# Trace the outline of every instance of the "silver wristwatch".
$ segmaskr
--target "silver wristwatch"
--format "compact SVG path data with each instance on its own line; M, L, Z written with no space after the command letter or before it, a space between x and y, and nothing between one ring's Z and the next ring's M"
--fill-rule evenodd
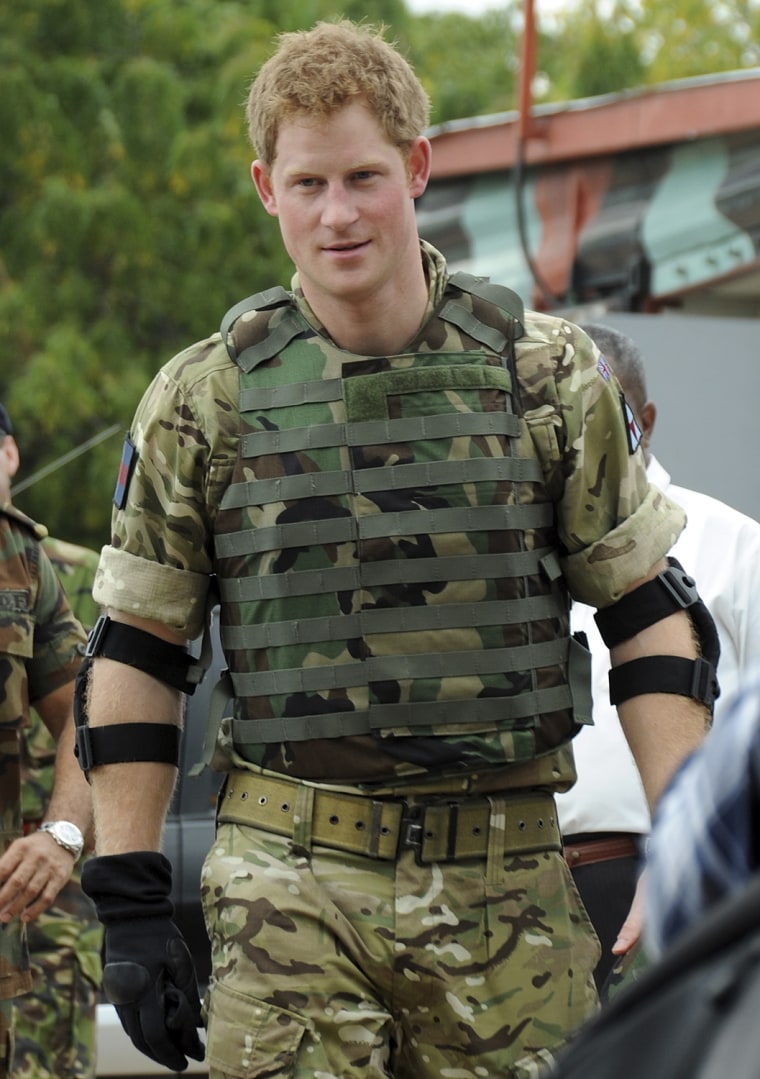
M56 842L72 854L76 861L80 856L84 846L84 838L80 829L74 824L65 820L43 822L39 827L39 831L49 833Z

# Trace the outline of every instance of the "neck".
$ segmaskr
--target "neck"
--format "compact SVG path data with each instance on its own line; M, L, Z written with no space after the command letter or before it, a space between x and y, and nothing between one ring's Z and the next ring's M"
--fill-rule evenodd
M308 278L301 278L300 283L309 306L335 342L341 348L360 355L394 355L400 353L416 334L424 319L429 297L429 284L425 267L420 256L418 242L415 237L414 249L408 260L402 261L403 271L387 280L381 288L368 290L364 295L338 296L316 289Z
M424 278L412 292L408 290L402 295L390 297L382 304L376 298L366 305L339 306L332 312L313 307L315 313L339 348L361 355L394 355L401 352L419 329L424 317L428 300L428 290Z

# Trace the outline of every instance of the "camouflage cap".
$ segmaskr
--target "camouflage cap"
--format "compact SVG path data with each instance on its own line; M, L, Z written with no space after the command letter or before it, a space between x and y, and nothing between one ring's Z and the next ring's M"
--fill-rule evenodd
M0 435L13 435L13 428L7 411L0 401Z

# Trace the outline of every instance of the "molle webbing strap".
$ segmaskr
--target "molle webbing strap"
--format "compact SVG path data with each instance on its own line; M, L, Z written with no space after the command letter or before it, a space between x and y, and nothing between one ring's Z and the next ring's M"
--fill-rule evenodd
M259 527L255 532L244 530L219 536L216 550L220 558L305 546L356 541L417 534L420 530L419 510L375 514L358 520L347 516ZM423 531L428 535L497 531L501 532L519 527L545 527L551 523L551 514L544 503L519 506L509 505L493 507L466 506L426 511ZM562 572L555 552L544 549L546 564L537 559L535 551L518 552L510 556L510 565L499 575L509 577L535 572L539 567L551 581L558 579Z
M467 604L430 605L404 608L370 608L353 614L317 617L243 626L230 626L222 628L222 641L225 648L235 649L276 647L350 639L370 635L404 632L427 632L439 630L502 626L558 617L565 612L555 594L509 600Z
M253 577L220 579L220 594L224 602L243 602L298 596L315 595L325 591L335 592L388 585L422 584L436 582L478 580L498 578L506 555L487 555L459 556L382 561L350 566L298 571L262 578Z
M346 445L363 447L391 443L444 438L501 435L514 438L520 434L520 421L513 413L503 412L482 413L458 413L443 415L369 421L350 424L328 424L280 430L263 430L243 435L241 443L241 454L248 459L261 455Z
M238 697L268 696L277 693L318 693L396 679L443 678L455 670L458 676L481 675L524 670L563 663L567 660L568 644L566 637L551 641L507 648L390 656L386 657L370 657L362 661L301 669L258 671L247 674L231 674Z
M460 413L358 422L346 424L346 440L348 445L359 446L441 438L465 437L479 435L485 437L497 435L516 438L520 433L520 420L511 412L487 412L483 413Z
M313 381L308 380L272 387L241 387L240 398L240 408L242 413L279 408L292 407L310 403L326 403L342 400L342 379L326 379Z
M293 644L317 644L385 633L416 633L447 629L459 629L511 625L537 621L543 618L557 618L561 612L556 596L528 596L523 599L511 599L488 603L455 603L418 607L403 607L400 614L396 607L373 607L355 614L343 614L330 617L289 619L285 622L269 622L259 626L228 626L222 632L222 640L227 649L286 647Z
M344 494L400 490L478 482L539 482L542 478L538 462L527 459L504 457L402 464L385 467L298 474L231 484L225 495L224 508L238 508L313 497L326 497Z
M342 711L306 716L286 717L268 720L232 720L232 734L236 745L243 748L269 742L296 741L367 734L403 727L415 733L423 733L439 724L447 726L470 724L474 726L497 725L508 722L512 728L530 730L536 726L540 715L570 708L573 702L570 687L564 685L556 687L520 693L514 696L479 698L464 702L460 700L400 702L396 704L374 704L370 710Z
M461 484L481 482L499 482L506 481L515 483L540 482L543 478L539 462L528 459L511 457L486 458L457 461L452 460L414 464L399 464L389 467L374 467L357 470L353 473L356 493L399 490L448 484Z

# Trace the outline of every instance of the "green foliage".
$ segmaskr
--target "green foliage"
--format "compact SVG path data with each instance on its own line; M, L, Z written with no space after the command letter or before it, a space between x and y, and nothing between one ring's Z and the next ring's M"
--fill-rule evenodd
M484 113L504 111L514 106L515 90L516 58L519 52L519 39L515 32L511 15L513 7L505 5L504 9L491 11L478 20L463 14L426 15L411 21L405 31L409 46L405 51L432 99L432 122L442 122L451 119Z
M542 33L539 53L541 74L539 97L549 101L568 100L684 78L744 68L760 64L760 0L587 0L568 6Z
M4 0L0 7L0 397L11 410L20 437L23 481L61 458L69 462L19 494L18 505L63 538L98 547L108 540L110 505L121 437L97 438L115 425L124 432L147 382L170 355L214 331L225 308L242 297L291 277L276 226L261 208L252 186L243 105L250 79L271 50L276 32L307 27L317 20L342 16L384 25L416 68L433 101L433 122L514 108L522 26L522 0L509 0L482 17L470 17L464 0L461 13L412 16L403 0ZM582 0L541 33L539 56L544 98L554 100L607 92L655 81L760 63L760 0ZM72 451L92 441L95 447L73 458Z
M618 0L610 11L606 6L602 14L596 0L592 0L568 14L561 30L542 42L541 54L542 66L552 72L550 97L554 100L565 100L595 96L621 89L641 85L646 77L635 25L629 15L629 5ZM567 40L573 41L573 49L567 49Z
M75 0L6 0L0 17L0 133L5 150L0 161L0 395L13 414L22 450L22 480L117 423L126 431L139 397L157 368L177 350L215 330L226 307L245 295L289 277L290 270L275 228L258 205L251 183L242 108L248 81L268 49L276 27L255 14L257 5L196 0L169 3L152 0L99 0L98 6ZM18 504L61 537L96 546L106 543L120 439L113 437L18 495Z

